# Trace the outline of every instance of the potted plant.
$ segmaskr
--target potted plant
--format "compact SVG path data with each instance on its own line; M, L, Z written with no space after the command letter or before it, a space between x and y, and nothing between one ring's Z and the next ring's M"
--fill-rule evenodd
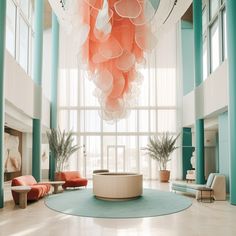
M59 128L57 129L51 129L50 132L47 132L47 136L48 138L50 151L55 159L56 165L56 169L55 178L56 180L60 180L60 173L64 170L65 166L65 165L68 161L69 157L81 147L77 145L73 145L74 140L72 131L70 131L66 133L66 131L61 132Z
M177 148L175 145L177 138L178 140L179 134L175 137L171 135L167 132L166 132L162 134L164 135L159 136L149 137L149 142L145 148L143 148L150 157L158 162L160 179L160 182L168 182L169 180L170 174L170 170L166 170L167 166L167 161L168 163L171 159L170 154Z

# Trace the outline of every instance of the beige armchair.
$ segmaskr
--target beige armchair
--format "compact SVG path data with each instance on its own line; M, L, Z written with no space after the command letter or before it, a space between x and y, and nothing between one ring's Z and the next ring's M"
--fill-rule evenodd
M172 183L171 187L173 191L177 191L195 194L197 200L198 199L200 198L200 189L203 187L205 187L213 190L213 196L214 200L226 200L226 179L224 175L217 173L211 173L209 176L205 185L197 184L191 184L183 182L177 182L177 181ZM203 198L208 197L209 192L204 192Z

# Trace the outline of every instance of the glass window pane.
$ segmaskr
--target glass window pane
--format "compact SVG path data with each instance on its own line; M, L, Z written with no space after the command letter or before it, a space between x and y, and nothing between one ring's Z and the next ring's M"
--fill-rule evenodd
M117 165L118 167L117 156L116 149L116 145L108 145L107 148L107 169L112 172L117 172L118 168Z
M32 6L30 6L31 12L31 20L32 30L35 31L35 6L34 1L31 1L30 5Z
M85 146L86 150L86 175L88 178L92 178L93 170L97 169L101 169L101 140L100 136L87 136L86 138L86 142Z
M79 150L75 152L69 157L68 161L67 170L73 171L80 170L78 169L79 165L79 162L81 150L79 148ZM78 145L78 138L77 136L73 136L73 145ZM81 149L83 149L82 147Z
M20 40L19 57L19 62L23 69L27 72L28 66L28 43L28 26L22 17L20 17L20 34L19 36Z
M146 154L146 151L141 148L145 148L148 143L148 136L140 136L139 139L139 143L140 149L139 147L140 163L140 173L143 174L143 178L146 179L150 179L150 169L151 161L150 157Z
M227 38L226 23L226 11L224 8L223 13L223 48L224 52L223 50L224 59L228 58L227 57Z
M72 69L71 71L70 69L70 84L69 99L70 97L69 105L72 106L77 106L78 104L78 80L77 71L76 69Z
M71 130L74 132L77 132L78 128L78 117L77 110L71 110L70 113L69 128Z
M34 41L35 43L34 39L35 41L34 37L34 33L32 31L31 38L31 53L30 51L31 56L30 69L31 67L30 72L31 77L33 77L34 63L33 64L34 56Z
M84 110L80 110L79 113L79 121L80 127L79 131L81 132L85 132L85 111Z
M207 40L205 36L203 43L203 77L204 81L206 79L208 75L207 70Z
M66 71L65 69L61 69L60 71L59 88L59 96L58 98L59 102L59 106L66 106L68 104L67 101L67 84Z
M112 121L114 122L108 122L103 120L103 132L116 132L116 122Z
M156 86L156 77L155 68L151 68L150 71L150 91L149 95L150 99L150 106L156 106L156 95L157 91Z
M204 7L202 14L202 31L204 35L207 29L207 22L208 24L207 18L207 14L206 7Z
M219 49L219 29L218 20L217 18L211 27L210 30L211 52L211 72L213 72L219 65L220 60Z
M83 79L84 85L84 93L87 93L85 94L84 95L84 106L96 106L98 107L99 105L97 97L94 96L95 92L95 89L96 87L92 81L90 81L86 78L80 78Z
M176 104L176 73L174 68L165 68L161 69L157 69L157 102L158 106L175 106Z
M140 71L143 76L143 81L141 83L140 89L140 93L138 98L138 102L139 106L148 106L149 104L149 76L148 69L140 69Z
M114 147L116 146L116 136L103 136L103 168L105 169L109 169L110 171L114 171L116 170L115 165L115 155L116 155Z
M28 18L29 14L28 15L29 11L29 0L21 0L20 3L20 7L26 17Z
M157 119L156 118L156 110L150 110L150 132L156 132Z
M7 1L7 5L6 22L6 47L13 57L15 57L15 40L16 34L15 36L16 22L16 8L15 4L11 1Z
M210 0L210 19L212 19L217 12L220 4L220 0Z
M149 115L148 110L139 110L139 132L148 132L149 130Z
M138 150L137 145L137 137L135 136L118 136L117 139L117 149L118 167L118 171L134 172L138 172L137 165Z
M130 110L130 113L127 117L127 118L119 120L117 123L117 132L137 132L137 112L136 110L132 110L131 112Z
M85 132L101 132L101 119L97 110L89 110L85 111Z
M159 110L158 113L157 121L158 123L158 132L167 132L165 131L172 132L176 132L176 110Z
M68 110L60 110L59 113L59 126L62 132L64 130L68 131L69 129L68 130L69 126L68 121L69 121Z

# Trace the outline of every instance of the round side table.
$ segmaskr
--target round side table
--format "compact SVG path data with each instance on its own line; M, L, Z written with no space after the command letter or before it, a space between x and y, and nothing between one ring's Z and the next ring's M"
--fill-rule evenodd
M12 186L11 189L13 191L19 193L19 207L22 208L26 208L27 206L27 196L28 192L32 189L31 188L30 186Z

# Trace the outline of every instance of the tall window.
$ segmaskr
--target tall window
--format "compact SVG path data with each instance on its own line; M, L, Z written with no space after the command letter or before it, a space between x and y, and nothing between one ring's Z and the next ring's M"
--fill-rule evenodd
M27 72L28 66L28 47L29 49L28 45L29 37L28 26L23 17L20 17L19 37L19 62L23 69Z
M32 42L34 32L32 27L34 15L34 5L32 0L7 0L7 10L6 33L6 47L7 49L25 71L30 75L32 71Z
M219 8L220 4L220 0L210 0L210 19L213 19L215 16Z
M205 80L207 78L208 72L207 55L208 57L207 52L207 22L208 22L207 20L208 16L206 7L204 7L202 14L202 24L203 40L203 79Z
M208 0L203 7L202 17L203 27L203 78L206 79L209 73L214 72L223 61L227 58L226 31L226 24L225 5L225 1L221 0Z
M61 69L59 83L59 124L61 129L73 130L76 142L83 147L80 151L72 156L67 168L73 170L79 170L90 179L94 169L107 168L111 171L122 171L135 172L140 171L146 179L151 179L156 178L157 167L155 162L145 155L141 148L147 145L148 137L151 135L158 134L167 131L175 135L177 131L176 128L176 73L175 68L144 68L139 71L144 75L144 79L140 88L140 93L138 101L136 105L130 108L130 115L125 119L113 122L106 122L101 119L99 103L93 94L95 87L93 83L86 78L86 72L75 69Z
M224 59L227 59L227 39L226 24L226 11L224 8L223 13L223 19L222 17L223 23L223 55Z
M210 34L211 56L211 71L213 72L219 65L220 61L219 38L219 30L218 17L211 26L210 29Z
M14 58L15 56L15 47L16 39L15 41L16 35L16 5L11 1L7 1L7 6L6 23L6 47L7 49L11 54Z

